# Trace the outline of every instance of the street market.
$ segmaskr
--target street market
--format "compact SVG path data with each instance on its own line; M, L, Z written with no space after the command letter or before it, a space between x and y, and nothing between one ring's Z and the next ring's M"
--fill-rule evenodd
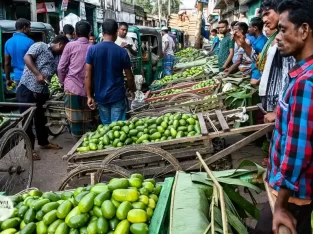
M209 1L195 1L196 17L178 9L175 2L167 3L168 12L163 14L160 1L156 3L159 11L159 24L155 27L132 24L112 18L104 18L100 28L95 29L95 25L71 13L60 22L61 30L57 33L49 23L33 22L22 17L15 20L0 20L0 78L0 216L0 234L206 234L213 233L232 234L313 234L312 172L313 164L312 131L313 75L313 2L309 0L262 0L254 16L247 18L241 11L238 18L231 20L221 13L216 24L210 23L210 31L204 30L203 9ZM69 2L62 1L63 16ZM167 15L167 21L161 22L162 14Z

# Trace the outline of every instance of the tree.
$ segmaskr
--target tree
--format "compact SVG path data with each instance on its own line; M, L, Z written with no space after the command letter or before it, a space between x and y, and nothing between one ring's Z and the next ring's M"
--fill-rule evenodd
M151 0L129 0L125 0L123 1L129 4L133 4L133 1L134 1L134 4L143 8L145 12L150 13L151 13L152 9Z
M172 15L172 13L178 13L181 2L181 0L160 0L161 4L161 16L163 16L167 18L169 15L169 11ZM157 0L153 0L153 3L152 14L158 14L158 8L159 10L158 2ZM170 6L170 11L169 8L169 4Z

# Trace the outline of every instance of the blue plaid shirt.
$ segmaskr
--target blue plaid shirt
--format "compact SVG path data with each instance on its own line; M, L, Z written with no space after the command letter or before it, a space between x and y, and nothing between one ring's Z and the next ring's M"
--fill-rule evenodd
M313 111L313 54L312 56L300 62L289 72L290 82L289 86L278 105L277 110L277 115L270 150L270 159L268 167L267 178L270 186L277 191L281 188L286 188L292 191L291 195L296 198L313 200Z

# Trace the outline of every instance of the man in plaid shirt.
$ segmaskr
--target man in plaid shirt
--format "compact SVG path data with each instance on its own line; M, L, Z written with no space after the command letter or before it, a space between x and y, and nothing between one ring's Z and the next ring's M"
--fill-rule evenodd
M288 89L284 93L282 100L278 103L276 120L270 150L270 159L268 167L267 178L268 184L272 187L277 198L273 216L268 205L264 208L257 226L255 232L264 234L277 233L280 225L288 226L292 233L305 234L311 234L311 215L313 208L313 124L313 21L312 13L313 11L313 0L283 0L278 8L280 14L279 27L280 31L276 39L278 43L278 48L283 56L295 56L297 64L289 73L290 81Z

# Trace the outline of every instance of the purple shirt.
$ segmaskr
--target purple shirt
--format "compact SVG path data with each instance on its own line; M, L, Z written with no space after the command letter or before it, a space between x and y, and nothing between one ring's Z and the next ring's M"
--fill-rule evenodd
M61 84L64 84L64 88L65 92L69 92L81 96L86 96L85 83L85 62L87 53L90 46L88 38L78 38L78 39L67 44L62 54L62 56L58 66L58 77Z

